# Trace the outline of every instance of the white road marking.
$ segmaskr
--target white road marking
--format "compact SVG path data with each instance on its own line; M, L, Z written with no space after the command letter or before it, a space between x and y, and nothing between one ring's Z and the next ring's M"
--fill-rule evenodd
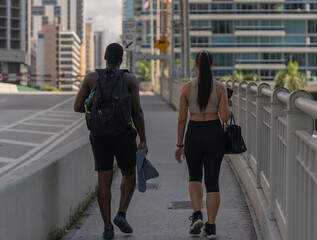
M24 122L19 124L20 125L25 125L36 126L40 126L55 127L59 127L64 128L62 127L66 127L69 125L61 125L53 124L37 123L28 122Z
M73 100L74 97L71 97L66 100L56 105L55 106L48 109L35 114L28 117L20 120L21 121L14 122L14 123L1 128L0 131L1 132L5 130L13 127L17 125L18 125L23 122L31 119L39 115L44 114L52 110L57 108L58 107L63 105L64 104L65 104L71 100Z
M13 170L20 168L25 165L38 159L50 151L59 144L76 131L80 128L82 128L84 123L81 118L68 127L64 129L64 130L53 136L48 139L41 144L31 150L22 156L17 159L14 163L10 163L0 169L0 174L13 167L17 164L31 156L37 152L37 154L25 162L17 168ZM41 149L43 150L39 152L38 151Z
M62 119L66 119L73 120L78 119L78 116L73 115L57 114L50 114L48 113L43 116L48 117L53 117L57 118L55 117Z
M9 163L13 162L13 161L17 159L6 158L4 157L0 157L0 162Z
M71 111L67 110L68 111L60 110L52 110L52 112L63 113L72 113L74 115L78 115L78 113L74 112L74 109L71 109Z
M65 119L50 118L35 117L34 119L36 120L40 120L55 121L60 121L69 122L73 122L73 120Z
M30 133L39 134L48 135L52 135L56 134L55 132L51 132L39 131L28 130L16 129L6 129L5 131L22 133Z
M5 139L0 139L0 142L5 143L13 144L17 145L21 145L35 147L39 145L40 144L27 142L13 140Z

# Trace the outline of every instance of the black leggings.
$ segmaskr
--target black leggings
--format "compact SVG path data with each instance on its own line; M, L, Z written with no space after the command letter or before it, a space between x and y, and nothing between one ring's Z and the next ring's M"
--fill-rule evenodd
M202 174L202 169L204 165L204 177L206 189L207 193L212 192L219 192L219 187L218 182L221 163L224 155L224 135L220 120L216 120L212 121L189 121L187 130L185 138L185 154L190 178L189 182L194 181L201 182L203 173Z

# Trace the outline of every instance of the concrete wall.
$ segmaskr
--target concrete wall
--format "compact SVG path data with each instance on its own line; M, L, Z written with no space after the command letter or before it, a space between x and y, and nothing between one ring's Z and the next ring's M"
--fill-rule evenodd
M84 137L46 156L39 160L19 169L13 171L0 179L0 239L7 240L27 239L38 240L42 240L47 239L48 234L55 229L64 227L72 210L73 210L85 199L88 192L93 190L97 184L97 175L94 170L94 161L87 135Z

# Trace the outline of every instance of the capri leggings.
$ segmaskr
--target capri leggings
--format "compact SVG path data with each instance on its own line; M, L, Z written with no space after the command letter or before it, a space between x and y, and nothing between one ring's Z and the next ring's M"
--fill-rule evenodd
M206 193L213 192L219 192L219 187L218 182L221 163L223 158L225 149L224 142L224 135L220 120L215 120L211 121L189 121L187 130L185 138L185 154L188 168L189 172L190 182L193 181L202 182L203 170L204 168L204 180L206 188Z

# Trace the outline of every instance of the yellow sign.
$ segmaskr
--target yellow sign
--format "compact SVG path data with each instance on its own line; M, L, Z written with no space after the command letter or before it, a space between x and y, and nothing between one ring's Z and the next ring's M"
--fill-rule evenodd
M154 46L162 52L165 52L167 48L170 44L170 42L163 36L161 36L159 40L158 39L154 45Z

